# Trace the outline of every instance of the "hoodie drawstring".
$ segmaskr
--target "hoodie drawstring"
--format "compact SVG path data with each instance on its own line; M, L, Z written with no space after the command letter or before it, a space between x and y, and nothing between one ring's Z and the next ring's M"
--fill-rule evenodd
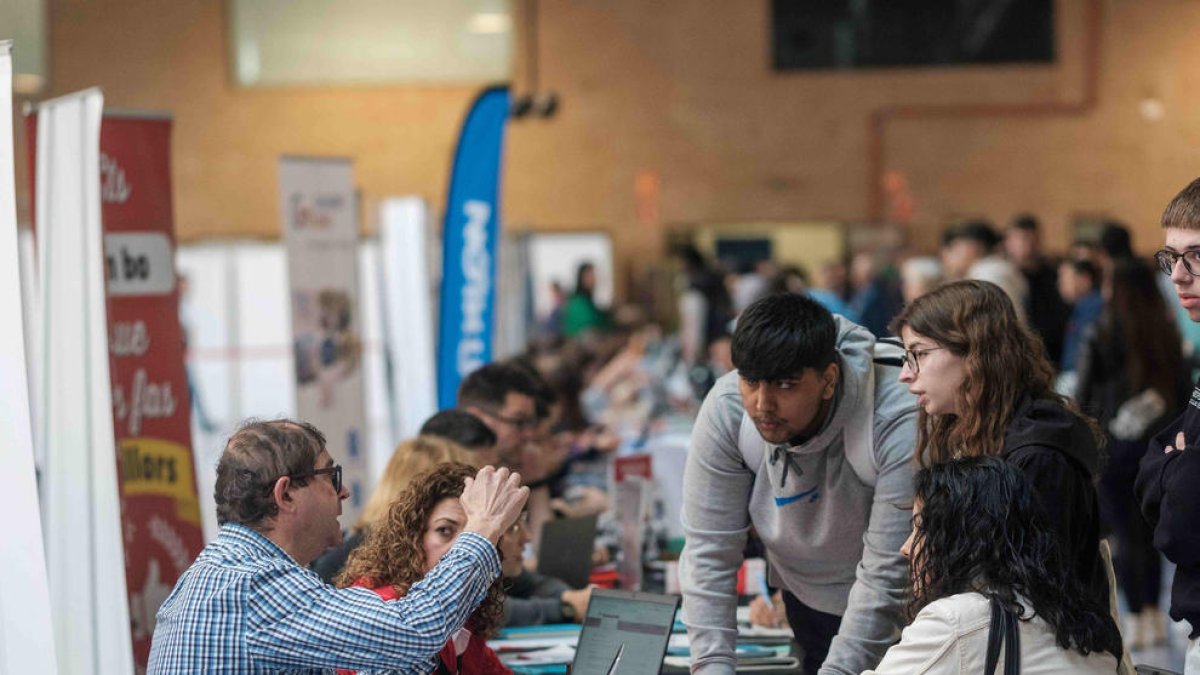
M799 476L803 475L803 469L797 465L795 459L790 452L787 452L786 448L782 446L773 446L769 462L772 466L776 464L781 454L784 456L784 462L782 476L780 484L781 488L785 486L790 468L794 468Z

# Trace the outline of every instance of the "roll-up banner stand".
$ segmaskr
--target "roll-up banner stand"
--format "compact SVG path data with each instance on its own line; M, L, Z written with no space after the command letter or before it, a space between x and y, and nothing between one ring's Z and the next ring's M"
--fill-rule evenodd
M119 494L105 286L107 269L101 221L101 117L104 98L97 88L40 103L28 137L36 155L34 181L41 320L39 330L42 386L37 435L44 459L42 500L49 585L59 673L127 674L134 671Z
M0 510L6 515L5 544L0 549L0 578L6 580L0 598L0 673L58 673L51 619L41 515L38 506L27 370L19 243L15 205L11 41L0 41L0 257L0 315L5 317L7 329L0 332L0 391L4 391L5 403L0 408L0 463L7 473L6 488L0 491Z
M391 429L395 441L416 435L424 421L437 410L434 354L432 289L428 272L427 207L420 197L395 197L383 200L380 207L380 239L384 329L389 378ZM379 476L391 454L373 461L373 473Z
M362 324L358 291L357 224L352 161L342 158L283 156L279 161L280 209L287 251L292 320L298 418L314 425L325 434L331 455L343 468L343 476L352 496L343 504L341 523L345 528L355 522L364 502L368 475L364 384L362 362Z
M169 158L172 123L168 116L106 111L101 126L101 192L108 294L109 342L114 416L121 483L122 517L134 658L139 669L146 666L158 608L204 545L191 440L189 389L185 365L185 337L179 317L179 289L174 265L175 243Z
M101 270L101 288L106 290L106 303L99 315L107 319L102 337L106 351L110 387L105 390L112 417L119 496L121 535L115 544L123 546L128 629L136 668L145 669L159 606L204 545L190 432L190 403L184 359L185 336L179 318L178 286L174 266L175 243L169 161L171 120L166 114L106 111L100 125L97 182L103 233L103 255L95 261ZM57 205L38 200L36 213L40 237ZM39 251L48 264L51 285L63 271L51 251ZM39 139L38 150L41 162L44 104L30 135ZM43 175L39 169L34 185L41 188Z
M464 123L453 163L443 233L443 278L440 305L438 364L438 404L443 409L455 406L458 386L462 378L491 360L493 349L498 249L501 229L499 217L499 187L504 131L510 108L510 96L506 87L488 88L475 100Z

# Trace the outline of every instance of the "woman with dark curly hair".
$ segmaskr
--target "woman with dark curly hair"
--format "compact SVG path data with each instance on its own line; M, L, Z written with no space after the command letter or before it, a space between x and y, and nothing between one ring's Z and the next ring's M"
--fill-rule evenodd
M391 505L385 518L371 528L364 543L352 552L336 583L340 588L352 585L371 588L386 600L403 597L448 551L465 524L466 517L459 500L464 488L464 479L475 476L477 469L460 463L446 463L416 476ZM500 625L503 598L499 577L465 626L442 650L435 673L491 674L511 673L485 644Z
M1016 617L1021 672L1025 675L1048 673L1098 674L1116 672L1122 639L1105 606L1084 591L1062 559L1056 537L1029 482L1019 469L999 458L983 456L951 460L920 470L915 477L912 533L900 551L910 562L912 588L909 609L912 620L872 674L932 675L936 673L984 673L994 604ZM1004 672L1002 656L997 672Z
M926 467L966 456L997 456L1011 463L1026 475L1048 516L1068 568L1099 603L1109 603L1111 595L1107 567L1101 558L1099 505L1094 480L1101 467L1099 427L1054 390L1055 375L1040 339L1019 319L1010 299L999 287L987 282L968 280L944 285L913 301L894 321L891 328L904 339L905 357L899 378L918 399L917 462Z

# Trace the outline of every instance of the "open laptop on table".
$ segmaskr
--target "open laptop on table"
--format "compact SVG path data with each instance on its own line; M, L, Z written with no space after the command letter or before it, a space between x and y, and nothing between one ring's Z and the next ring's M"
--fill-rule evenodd
M546 522L543 527L539 548L537 573L561 579L574 589L579 589L588 585L592 564L592 560L597 524L597 515L587 517L559 519Z
M575 657L570 671L572 675L644 675L660 671L671 634L680 600L675 596L616 590L593 589L576 649Z

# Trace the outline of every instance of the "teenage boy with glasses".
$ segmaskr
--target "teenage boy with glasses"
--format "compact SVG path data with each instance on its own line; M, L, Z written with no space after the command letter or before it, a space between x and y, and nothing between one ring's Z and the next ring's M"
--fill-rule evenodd
M501 569L496 543L517 519L529 494L517 474L487 466L467 482L461 499L468 522L448 553L404 598L387 602L365 588L334 589L305 567L322 551L342 541L337 519L348 493L341 483L341 471L326 449L324 435L310 424L286 420L247 423L229 438L218 465L215 494L220 532L182 576L158 612L147 673L304 671L340 668L432 673L435 656L478 606Z
M1187 620L1191 626L1185 669L1186 675L1200 675L1200 489L1200 446L1200 384L1182 415L1152 440L1141 462L1135 490L1147 520L1154 528L1154 545L1177 566L1172 589L1170 616L1177 621ZM1200 178L1192 182L1172 200L1164 212L1161 221L1165 236L1165 247L1156 253L1155 258L1161 270L1170 276L1181 306L1193 323L1200 321Z

